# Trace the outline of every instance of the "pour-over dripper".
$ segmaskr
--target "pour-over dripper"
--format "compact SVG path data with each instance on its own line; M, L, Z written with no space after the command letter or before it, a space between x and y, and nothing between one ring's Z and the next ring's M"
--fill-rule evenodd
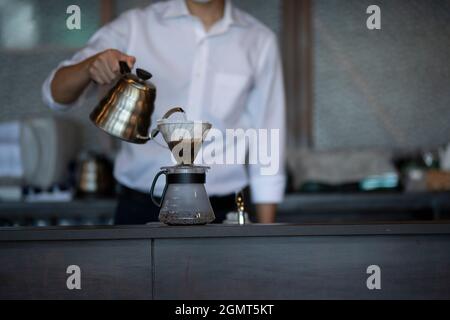
M205 138L212 125L204 122L183 120L177 121L166 119L158 120L158 130L159 130L172 153L178 165L192 165L194 162L201 148Z

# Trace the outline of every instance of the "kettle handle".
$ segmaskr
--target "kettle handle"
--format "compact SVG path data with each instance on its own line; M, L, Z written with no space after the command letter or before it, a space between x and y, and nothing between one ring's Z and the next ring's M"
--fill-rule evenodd
M163 199L164 199L168 186L166 182L166 184L161 197L161 202L159 202L155 199L154 194L154 190L156 186L157 181L158 181L160 176L165 175L167 176L168 171L166 170L161 170L155 177L152 184L150 191L151 199L154 204L158 207L161 208Z
M146 142L151 141L153 141L160 146L164 148L168 149L168 147L156 141L155 138L159 135L160 131L157 129L153 129L148 137L139 135L138 134L137 138L142 140ZM180 107L176 107L171 109L161 118L163 119L167 119L171 116L176 113L185 113L184 109L183 109Z
M126 74L131 73L131 71L129 67L127 62L123 61L119 61L120 69L120 71L122 75Z
M177 107L173 108L166 112L166 114L161 118L163 119L167 119L171 116L176 113L185 113L184 109L180 107Z

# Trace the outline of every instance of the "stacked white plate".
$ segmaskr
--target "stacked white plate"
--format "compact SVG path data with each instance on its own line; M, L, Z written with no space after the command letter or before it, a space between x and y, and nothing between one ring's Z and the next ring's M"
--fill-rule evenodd
M71 160L74 160L79 148L79 142L77 138L75 127L70 123L62 119L48 118L38 118L36 119L28 119L23 122L20 141L21 145L22 160L24 171L24 180L25 184L46 189L58 183L66 182L68 170L68 166Z

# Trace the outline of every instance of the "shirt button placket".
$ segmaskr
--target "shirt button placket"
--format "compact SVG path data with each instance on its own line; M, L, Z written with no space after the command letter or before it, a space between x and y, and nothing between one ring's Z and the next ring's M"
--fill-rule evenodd
M206 38L202 37L197 44L197 48L194 60L192 75L190 102L191 117L196 119L200 119L201 115L201 110L203 103L203 99L205 92L204 83L207 64L206 62L207 58L207 51Z

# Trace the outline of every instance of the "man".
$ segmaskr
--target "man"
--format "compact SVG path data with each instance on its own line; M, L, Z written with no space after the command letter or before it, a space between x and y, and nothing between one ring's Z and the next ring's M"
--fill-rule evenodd
M81 103L86 96L100 87L113 84L120 75L119 61L126 61L131 69L135 66L151 71L154 76L152 81L159 89L153 119L159 119L171 106L183 106L190 119L210 121L216 129L250 128L280 129L280 151L277 156L281 162L281 169L275 175L267 176L262 175L260 165L213 165L207 176L206 187L219 222L223 220L226 212L234 209L234 194L249 184L259 223L271 223L275 221L276 206L284 196L285 176L283 170L284 142L284 91L281 66L276 37L271 31L254 18L234 7L230 0L174 0L155 3L144 9L135 9L122 14L118 19L100 29L91 39L86 47L74 55L73 59L63 62L49 77L43 85L44 100L52 108L62 110ZM116 224L141 224L156 220L158 210L148 198L149 185L160 167L170 165L170 152L162 152L160 147L151 142L143 146L123 143L115 164L115 177L124 188L120 197L116 217ZM163 184L159 184L155 192L162 194Z

